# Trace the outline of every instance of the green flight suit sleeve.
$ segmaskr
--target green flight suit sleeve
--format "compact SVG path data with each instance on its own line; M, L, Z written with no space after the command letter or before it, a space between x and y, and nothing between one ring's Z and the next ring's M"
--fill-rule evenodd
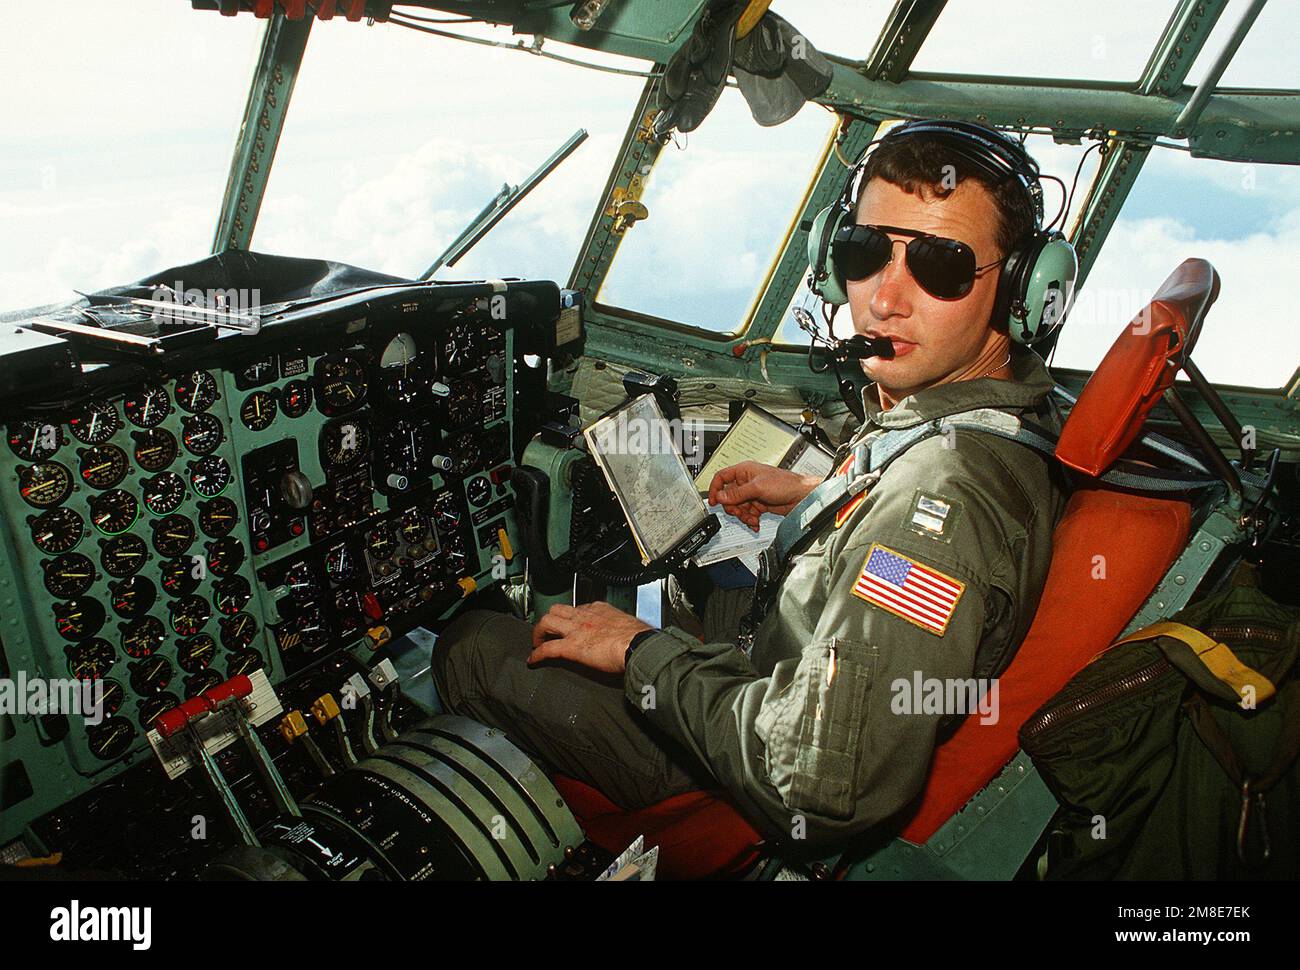
M746 815L774 838L803 841L808 848L835 844L886 820L907 806L923 787L943 712L917 708L914 684L935 680L971 681L981 639L1011 636L1009 616L1023 518L1035 514L1003 466L978 440L945 452L933 438L900 457L843 526L818 541L791 566L774 610L798 610L802 602L820 605L820 614L804 618L807 642L788 644L769 676L761 676L744 653L729 643L703 644L674 627L647 639L634 653L625 677L625 695L653 722L692 750ZM940 573L961 589L954 606L930 612L926 626L861 595L860 577L873 547ZM939 536L914 526L918 491L948 503L950 517ZM771 614L765 622L800 629ZM949 612L939 632L932 625Z

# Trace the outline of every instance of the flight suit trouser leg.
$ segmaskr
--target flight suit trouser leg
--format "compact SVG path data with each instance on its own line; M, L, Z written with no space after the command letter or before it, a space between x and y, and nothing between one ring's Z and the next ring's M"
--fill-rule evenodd
M531 669L525 661L532 649L532 626L512 615L474 609L458 617L438 636L431 659L433 680L445 709L503 730L512 741L550 769L593 785L623 809L641 808L683 792L717 787L709 774L687 751L647 722L625 697L621 675L602 674L566 661L547 661Z

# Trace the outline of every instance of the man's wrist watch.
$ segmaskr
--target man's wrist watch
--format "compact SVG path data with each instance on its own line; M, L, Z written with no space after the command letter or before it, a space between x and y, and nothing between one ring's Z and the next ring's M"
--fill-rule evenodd
M648 629L637 633L632 637L625 653L625 669L630 663L633 651L645 640L656 633L661 631L654 629Z

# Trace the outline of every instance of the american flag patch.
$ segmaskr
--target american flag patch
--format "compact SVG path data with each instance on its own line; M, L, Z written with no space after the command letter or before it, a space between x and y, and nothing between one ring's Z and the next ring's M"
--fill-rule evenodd
M964 590L965 584L878 544L873 544L853 589L853 594L937 635L943 635Z

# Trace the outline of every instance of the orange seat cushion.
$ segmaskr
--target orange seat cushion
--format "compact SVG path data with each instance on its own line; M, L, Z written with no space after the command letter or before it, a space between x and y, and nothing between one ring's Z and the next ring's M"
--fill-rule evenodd
M1090 487L1074 492L1054 533L1053 558L1039 606L1024 642L998 683L999 718L995 724L981 724L978 715L967 717L950 738L937 748L920 802L900 835L912 843L923 843L996 775L1018 750L1017 731L1032 714L1121 633L1187 543L1191 511L1187 502Z
M729 804L713 794L701 791L684 793L639 810L624 811L596 789L568 776L556 775L551 779L591 841L610 853L618 854L638 836L645 835L645 849L659 845L657 879L700 879L716 876L739 874L756 860L762 836Z

